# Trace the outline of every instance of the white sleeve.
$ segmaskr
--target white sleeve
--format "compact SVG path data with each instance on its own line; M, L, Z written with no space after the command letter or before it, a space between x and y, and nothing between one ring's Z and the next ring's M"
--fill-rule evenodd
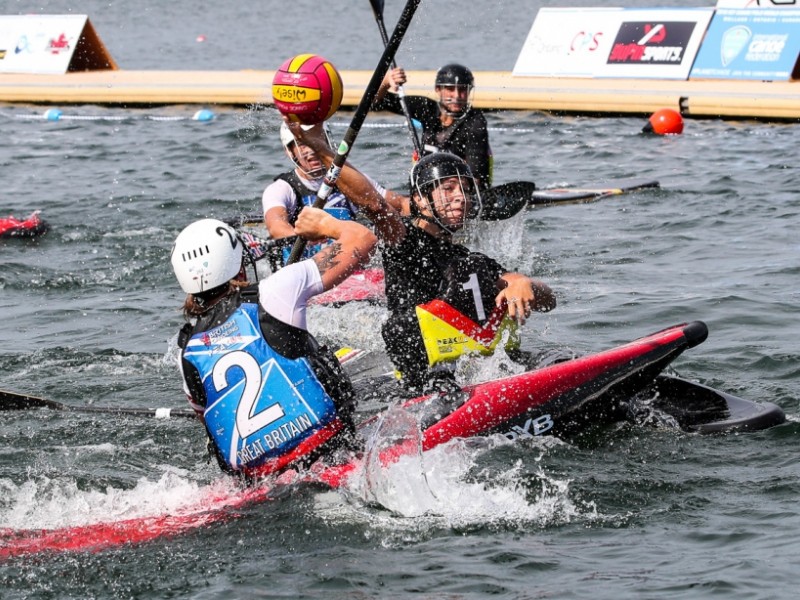
M283 180L279 179L269 185L264 191L262 198L262 212L265 213L270 209L276 207L284 207L290 216L294 213L296 206L296 200L294 191L289 183Z
M283 268L259 283L259 300L262 307L271 315L281 321L299 328L306 330L306 308L308 300L313 296L324 291L321 275L315 262L311 259L307 259Z

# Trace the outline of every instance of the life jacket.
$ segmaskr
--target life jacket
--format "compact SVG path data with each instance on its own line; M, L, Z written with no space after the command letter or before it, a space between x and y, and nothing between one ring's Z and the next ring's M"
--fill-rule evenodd
M292 214L288 215L289 223L294 225L303 207L313 205L316 199L316 193L305 186L296 172L292 171L275 176L274 181L283 180L290 185L295 195L296 200L295 209ZM335 186L327 198L323 210L338 219L347 221L356 219L356 213L354 208L347 198ZM285 265L290 255L293 244L288 244L284 246L277 246L274 254L270 257L271 267L275 270ZM309 258L331 242L324 241L319 243L307 244L300 259Z
M470 161L464 139L469 139L476 127L481 127L481 125L475 125L475 121L480 118L481 113L470 107L465 115L446 128L442 126L439 120L439 108L437 103L435 127L423 131L422 135L423 153L425 155L437 152L450 152L460 157L469 163L482 191L492 185L494 167L494 159L491 145L487 146L488 158L487 173L476 172L476 165Z
M204 406L204 418L207 432L220 465L227 471L252 476L261 476L280 470L295 461L311 455L323 444L342 431L350 421L353 399L349 381L338 367L338 362L306 332L283 323L266 313L258 302L258 287L252 286L244 291L226 298L194 324L184 328L179 337L187 385L195 401Z
M517 322L508 316L506 303L495 307L497 272L483 266L492 260L476 253L453 262L446 271L442 294L432 301L419 305L415 309L430 367L455 360L465 354L476 353L487 355L494 353L501 340L505 339L504 346L507 351L518 349L520 344Z

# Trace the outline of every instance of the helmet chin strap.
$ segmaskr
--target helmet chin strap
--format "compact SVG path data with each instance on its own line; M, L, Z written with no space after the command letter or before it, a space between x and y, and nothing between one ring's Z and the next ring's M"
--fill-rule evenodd
M443 103L444 102L439 101L440 110L450 117L454 119L455 121L459 121L464 118L467 114L470 108L470 104L465 105L462 111L458 112L453 112L447 109Z

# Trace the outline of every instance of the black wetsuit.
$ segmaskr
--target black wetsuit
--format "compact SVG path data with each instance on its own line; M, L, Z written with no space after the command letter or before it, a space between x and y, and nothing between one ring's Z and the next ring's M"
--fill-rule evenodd
M430 370L415 307L437 298L443 299L478 323L473 293L463 287L473 272L477 274L484 306L493 306L497 290L497 279L508 271L494 260L482 254L474 252L447 239L434 237L412 224L412 219L404 219L407 234L399 246L385 246L383 252L387 306L391 314L381 329L388 354L397 369L402 373L404 385L412 392L419 393L430 390L442 373Z
M439 105L437 101L421 96L405 96L410 116L422 124L423 129L421 142L426 152L445 151L455 154L467 162L482 191L492 184L492 154L489 142L486 118L480 110L470 108L465 115L446 128L441 123ZM398 114L403 114L398 95L387 93L382 100L373 106L373 110L384 110Z

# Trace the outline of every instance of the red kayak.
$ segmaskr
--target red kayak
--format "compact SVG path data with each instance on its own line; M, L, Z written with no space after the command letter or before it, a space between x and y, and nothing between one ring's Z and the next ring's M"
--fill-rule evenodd
M384 274L383 269L368 269L355 272L342 283L330 290L315 296L308 303L312 305L328 305L335 306L354 301L381 302L385 300Z
M49 229L48 224L40 218L39 211L35 211L25 219L18 219L12 216L5 218L0 218L0 238L13 237L35 237L45 234Z
M562 362L514 376L465 387L462 391L443 395L435 394L406 401L404 408L416 418L422 432L421 448L427 450L457 438L500 434L512 439L548 434L571 435L620 420L633 396L659 383L663 369L685 350L703 342L708 334L705 323L697 321L672 327L600 353ZM268 500L275 487L303 481L322 482L334 488L343 486L363 468L360 454L341 464L317 464L305 473L286 472L270 483L226 493L209 492L205 498L177 513L48 530L0 530L0 560L39 552L94 551L127 544L135 544L175 535L209 524L226 521L240 516L239 508ZM708 421L733 424L733 429L763 428L784 422L783 412L773 404L759 405L743 400L726 413L724 396L713 390L678 380L658 387L660 391L675 389L691 403L681 427L702 431L702 426L710 426L708 432L721 431ZM378 452L379 465L389 465L408 452L415 442L406 440ZM365 441L373 441L369 433L380 417L373 417L360 425ZM700 405L705 402L713 404L703 417ZM755 407L754 420L747 417L748 407Z

